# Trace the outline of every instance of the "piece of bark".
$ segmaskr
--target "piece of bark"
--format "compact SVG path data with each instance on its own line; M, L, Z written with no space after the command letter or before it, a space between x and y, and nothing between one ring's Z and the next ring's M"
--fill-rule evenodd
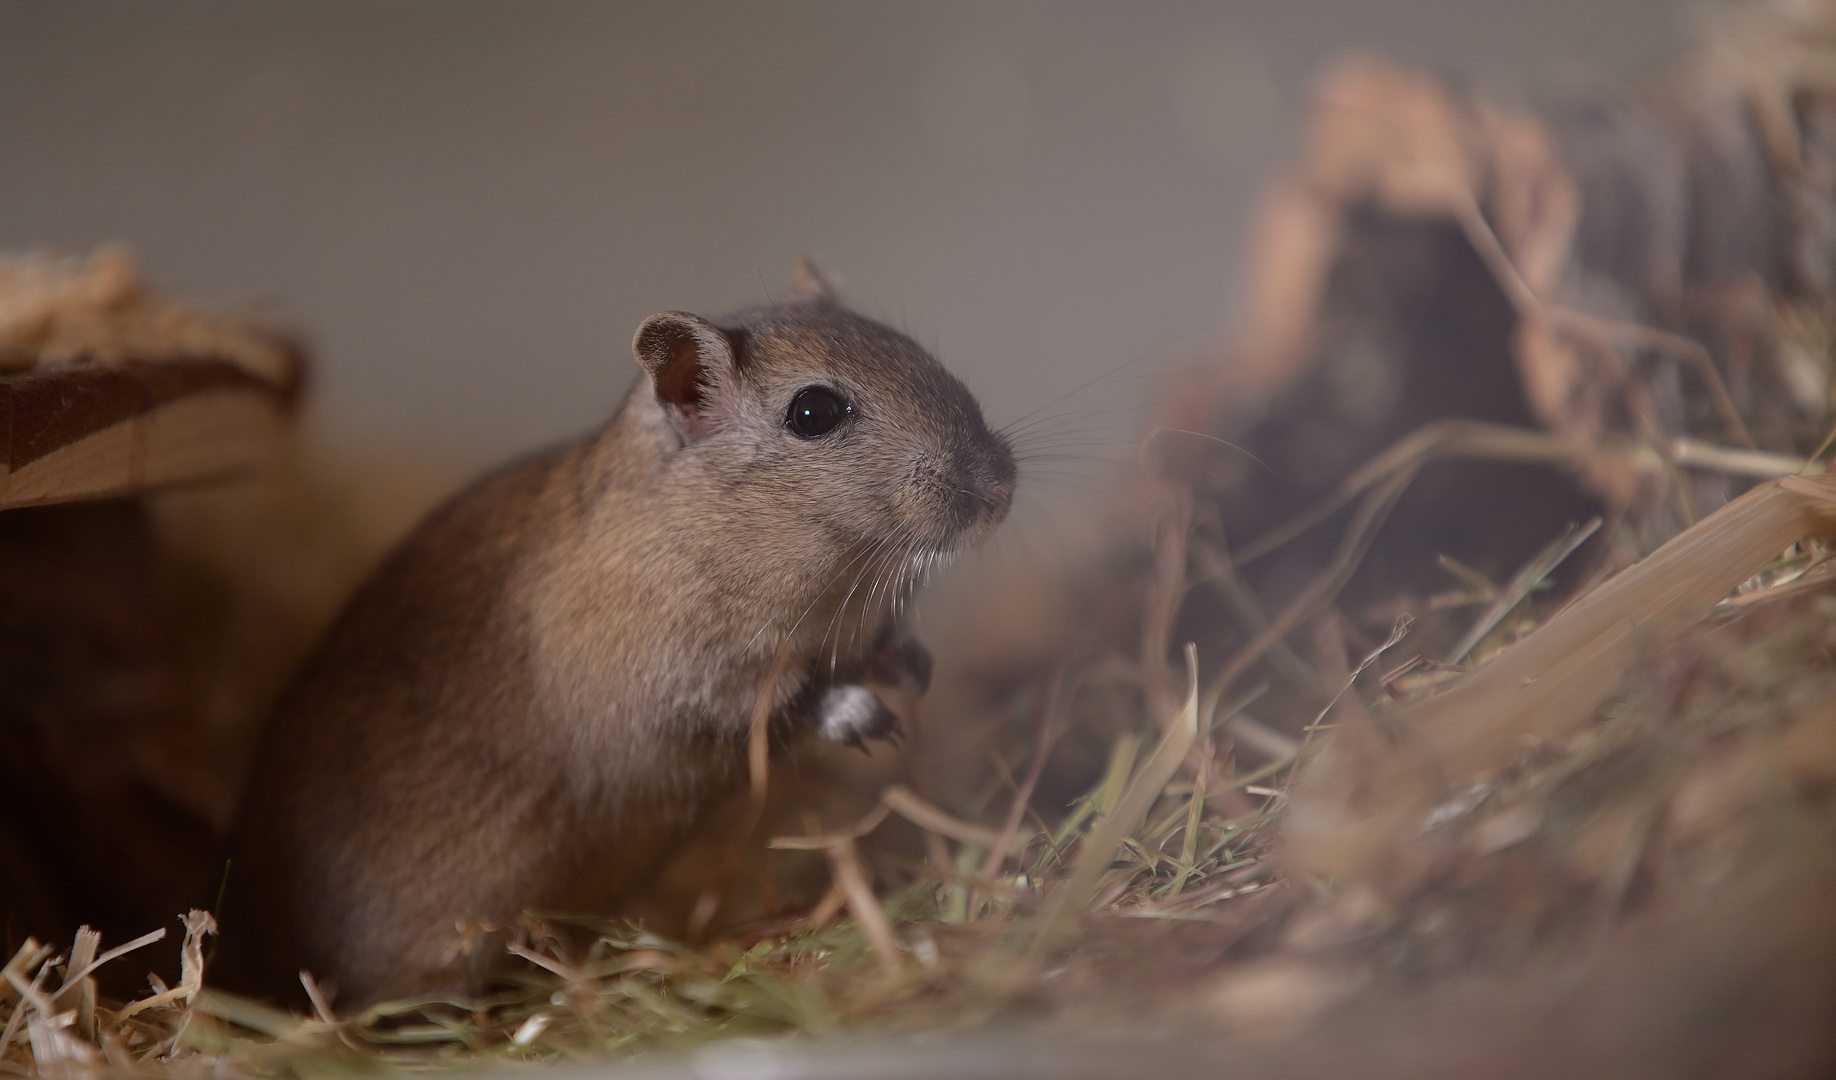
M299 347L285 336L236 320L209 317L149 297L124 253L107 249L86 260L29 257L0 260L0 913L10 939L68 940L79 923L99 927L113 939L137 935L194 906L210 907L223 866L213 826L227 818L237 771L226 733L213 727L199 629L210 618L154 532L139 495L161 488L215 479L269 464L292 440L305 363ZM127 967L104 975L140 980Z
M125 250L109 246L84 259L33 254L0 260L0 509L127 494L175 483L212 479L270 461L289 439L305 370L301 348L284 335L242 320L211 316L150 296Z
M270 462L290 441L299 383L275 386L222 359L177 357L100 366L70 367L0 376L0 509L130 494L175 483L215 479Z

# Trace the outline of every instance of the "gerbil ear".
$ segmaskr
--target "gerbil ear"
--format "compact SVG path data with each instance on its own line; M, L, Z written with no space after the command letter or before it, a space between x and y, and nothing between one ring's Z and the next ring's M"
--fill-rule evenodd
M819 268L811 256L805 254L799 258L793 277L792 298L798 301L840 302L839 294L835 287Z
M699 442L709 434L712 427L705 400L710 389L726 380L734 365L733 348L723 333L704 319L686 312L666 311L647 317L634 335L633 352L648 373L660 406L687 443Z

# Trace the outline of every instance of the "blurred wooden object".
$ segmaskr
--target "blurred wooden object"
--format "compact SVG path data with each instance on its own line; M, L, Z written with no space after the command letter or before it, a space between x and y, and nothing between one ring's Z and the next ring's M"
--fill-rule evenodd
M132 494L171 484L220 478L270 462L289 443L299 386L298 376L277 386L224 359L183 357L133 361L115 366L73 367L0 376L0 509Z
M150 296L126 250L111 245L83 258L36 253L0 258L0 509L132 494L171 484L216 478L270 461L289 439L304 372L303 352L290 338L248 321L212 316Z
M277 462L292 440L305 366L301 349L283 335L240 321L207 316L148 296L124 251L106 249L84 260L33 255L0 260L0 918L8 949L30 934L45 940L67 940L78 924L95 925L113 942L163 925L191 906L210 906L223 866L215 829L224 815L226 763L207 711L211 695L197 630L220 599L197 595L161 541L141 496L158 489L225 478ZM148 953L146 963L168 967L176 956Z

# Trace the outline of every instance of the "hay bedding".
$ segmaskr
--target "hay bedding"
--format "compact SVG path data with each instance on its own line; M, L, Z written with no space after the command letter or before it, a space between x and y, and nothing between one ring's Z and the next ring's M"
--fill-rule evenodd
M834 851L840 900L857 914L837 921L835 908L694 949L617 923L597 923L598 943L576 952L536 921L518 950L530 964L519 984L484 1002L401 1002L340 1018L326 1002L314 1018L290 1017L200 986L209 917L189 916L180 982L120 1008L97 1000L90 969L133 962L135 941L107 952L87 933L65 955L28 941L7 965L8 1063L27 1072L320 1072L386 1061L410 1067L506 1058L570 1059L740 1035L919 1032L1020 1019L1058 1035L1226 1037L1219 1054L1267 1062L1283 1047L1326 1068L1352 1054L1368 1074L1384 1074L1386 1060L1356 1034L1410 1024L1447 1068L1489 1063L1515 1039L1549 1036L1521 1017L1570 1013L1569 1036L1519 1059L1543 1069L1584 1047L1654 1051L1633 1073L1663 1074L1708 1048L1750 1047L1755 1024L1779 1026L1769 1047L1785 1057L1817 1052L1815 1010L1829 1005L1832 792L1836 794L1836 563L1813 541L1749 575L1728 563L1775 546L1781 530L1831 531L1836 484L1790 482L1755 494L1667 548L1671 562L1705 552L1740 583L1706 620L1684 635L1626 642L1637 666L1592 709L1535 713L1530 751L1494 754L1489 777L1408 818L1402 831L1368 829L1392 805L1412 805L1408 773L1386 773L1384 744L1356 750L1364 775L1400 784L1403 796L1366 793L1374 811L1348 828L1271 829L1318 785L1339 793L1333 755L1313 754L1292 788L1284 768L1192 764L1203 734L1228 726L1248 692L1201 720L1199 688L1191 681L1172 725L1116 740L1100 780L1056 822L1011 814L989 826L961 821L901 789L853 827L779 843ZM866 890L854 842L898 813L952 844L949 866L888 895ZM1028 717L1041 723L1032 758L1081 712L1144 696L1139 678L1117 666L1058 685ZM1393 705L1369 713L1341 694L1324 721L1381 728L1441 699L1432 685L1400 690L1378 654L1362 678ZM1681 1045L1637 1029L1725 995L1730 984L1749 997ZM1622 584L1674 592L1675 570L1661 556L1615 580ZM1596 635L1564 657L1618 670L1623 657L1599 650ZM1195 1061L1190 1043L1135 1048L1148 1062ZM1557 638L1577 625L1578 604L1541 626ZM1491 657L1481 676L1532 645L1536 635ZM1579 1000L1617 1018L1610 1036ZM1387 1065L1424 1068L1419 1046ZM1017 783L1024 793L1040 772L1028 761Z
M119 246L106 246L84 259L39 253L0 259L0 372L59 369L120 364L150 357L190 356L221 358L274 385L287 385L298 381L296 348L263 328L206 314L150 296L129 254Z
M347 1016L313 984L314 1015L291 1016L208 989L208 915L186 917L179 980L125 1004L99 998L90 970L136 963L135 942L23 943L0 983L0 1064L22 1073L298 1074L636 1056L643 1075L1106 1076L1254 1071L1293 1075L1827 1076L1836 1052L1836 548L1836 486L1818 466L1830 417L1831 266L1827 12L1756 7L1720 27L1701 61L1649 96L1558 107L1507 107L1363 60L1330 76L1296 179L1271 195L1251 330L1234 356L1199 368L1160 416L1163 429L1227 436L1237 448L1149 436L1156 480L1132 507L1153 529L1118 524L1109 553L1039 574L1023 587L1102 619L1045 619L1019 634L990 614L984 634L942 644L957 656L917 726L924 756L850 812L768 821L746 848L801 856L818 888L692 945L619 921L530 917L517 945L518 975L488 999L400 1001ZM1572 121L1579 114L1679 147L1696 194L1671 228L1602 244L1599 230L1638 211L1638 186L1679 182ZM745 912L730 862L713 874L715 906Z
M826 901L819 912L694 948L615 922L582 923L599 937L582 952L536 919L515 949L529 964L517 982L485 1001L401 1001L342 1017L321 997L314 1017L292 1017L202 986L209 916L187 916L182 979L125 1006L97 999L92 972L99 963L132 964L138 940L109 951L87 932L67 952L27 941L7 965L7 1065L24 1073L317 1073L391 1064L414 1068L503 1060L578 1060L737 1036L895 1034L1021 1025L1050 1040L1108 1038L1101 1074L1115 1075L1119 1044L1143 1067L1182 1069L1223 1060L1400 1075L1482 1068L1491 1075L1533 1075L1564 1064L1595 1074L1675 1075L1705 1055L1797 1066L1827 1060L1835 937L1825 915L1836 894L1836 705L1836 561L1809 541L1760 571L1688 633L1632 645L1633 670L1584 715L1538 712L1528 751L1494 755L1491 776L1408 818L1401 832L1276 827L1342 759L1315 753L1292 779L1285 768L1194 767L1193 748L1238 709L1201 719L1194 682L1169 729L1118 739L1100 781L1056 821L966 823L900 789L854 827L779 843L834 851L843 917ZM896 813L949 838L950 868L929 867L897 893L869 891L853 844ZM1787 527L1836 532L1836 484L1755 493L1786 509ZM1120 671L1059 687L1040 738L1118 690L1141 689ZM1341 696L1328 719L1382 729L1384 712L1407 715L1409 691L1400 707L1368 713ZM1685 554L1729 543L1721 517L1679 540ZM1367 774L1383 777L1383 747L1356 751ZM1020 1051L990 1043L978 1060L991 1069ZM1560 635L1576 614L1572 607L1538 631ZM1620 658L1580 649L1581 661L1620 667ZM1375 816L1410 799L1372 795ZM1706 1009L1708 1023L1690 1031L1671 1026ZM1220 796L1246 794L1256 802L1246 815ZM1761 551L1773 536L1734 537Z

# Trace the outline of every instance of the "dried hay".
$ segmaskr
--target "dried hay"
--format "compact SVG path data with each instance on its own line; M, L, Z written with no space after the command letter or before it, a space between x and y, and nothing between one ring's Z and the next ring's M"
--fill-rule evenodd
M252 324L213 317L150 296L127 250L111 244L84 258L36 254L0 258L0 372L56 368L87 364L109 364L152 357L189 356L223 358L276 386L293 386L299 379L297 350L270 331Z
M1263 1050L1422 981L1490 971L1575 949L1642 911L1667 911L1756 874L1802 844L1827 845L1836 780L1836 588L1827 541L1836 533L1836 480L1791 477L1764 485L1563 610L1446 685L1384 668L1409 639L1406 626L1349 672L1308 736L1314 745L1251 769L1220 751L1258 692L1233 693L1229 677L1202 688L1193 651L1171 687L1149 685L1166 672L1120 663L1063 672L1036 703L1030 760L995 824L964 821L897 785L866 818L830 833L781 837L772 846L827 852L833 892L808 915L694 948L612 921L531 919L512 950L528 966L491 998L397 1001L343 1017L309 979L315 1015L295 1017L202 987L209 915L188 916L181 983L126 1005L97 1000L91 972L164 934L107 949L86 929L65 956L28 941L7 965L1 1062L24 1074L306 1073L515 1060L586 1061L611 1053L663 1051L735 1036L891 1034L984 1026L1030 1004L1047 1031L1124 1036L1134 1030L1250 1034ZM1053 747L1082 711L1131 700L1138 717L1170 689L1176 708L1115 742L1100 780L1061 814L1048 818L1029 799ZM877 895L856 843L897 815L928 832L943 860L905 869L908 885Z

